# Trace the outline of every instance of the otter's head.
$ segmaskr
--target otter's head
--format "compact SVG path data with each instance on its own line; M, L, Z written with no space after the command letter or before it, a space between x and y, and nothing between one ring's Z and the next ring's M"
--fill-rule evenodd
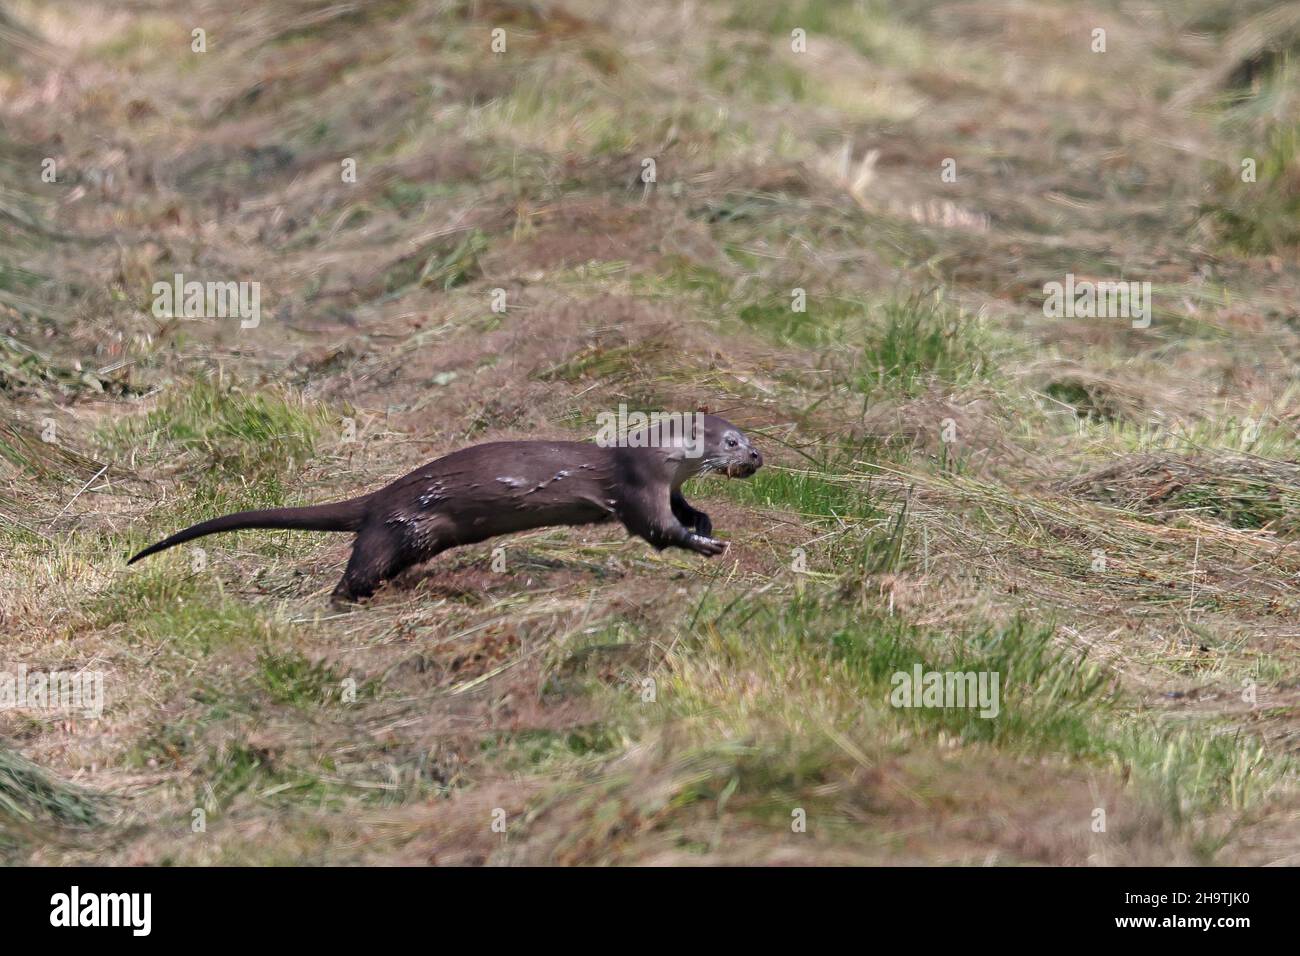
M672 481L674 490L690 478L707 473L722 474L732 478L745 478L754 474L762 464L762 456L740 429L722 418L704 413L657 413L651 421L627 432L621 444L634 448L665 448L665 456L674 470Z
M749 478L763 465L762 454L751 444L747 436L736 426L722 418L712 415L703 415L704 432L702 446L703 451L696 474L711 473L723 474L730 478Z

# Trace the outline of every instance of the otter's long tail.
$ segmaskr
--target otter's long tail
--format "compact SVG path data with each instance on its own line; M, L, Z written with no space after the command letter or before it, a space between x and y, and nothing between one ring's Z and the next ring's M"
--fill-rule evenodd
M357 531L362 524L369 495L346 501L315 506L283 508L240 512L208 520L185 529L146 548L126 562L132 564L152 554L209 534L240 529L290 529L324 531Z

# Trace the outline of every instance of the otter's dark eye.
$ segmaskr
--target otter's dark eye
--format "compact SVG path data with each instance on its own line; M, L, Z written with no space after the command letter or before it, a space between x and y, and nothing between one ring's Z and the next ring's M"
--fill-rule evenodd
M726 439L726 445L729 447L736 447L738 443L734 437L730 437Z

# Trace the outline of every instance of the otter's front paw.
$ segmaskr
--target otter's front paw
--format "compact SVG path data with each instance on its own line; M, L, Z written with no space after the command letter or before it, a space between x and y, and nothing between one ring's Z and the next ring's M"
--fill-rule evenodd
M719 555L725 552L727 548L726 542L692 533L688 539L690 548L700 554L711 557Z

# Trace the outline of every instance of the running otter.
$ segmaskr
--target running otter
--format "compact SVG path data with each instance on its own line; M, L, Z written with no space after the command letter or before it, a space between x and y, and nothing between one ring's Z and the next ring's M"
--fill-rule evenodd
M240 529L290 529L356 532L352 555L332 599L347 602L371 596L380 583L448 549L505 534L548 526L588 524L619 520L631 535L639 536L659 550L677 546L709 557L723 553L727 543L713 538L710 517L688 504L679 488L687 479L709 472L748 478L762 465L762 456L736 426L714 415L696 415L677 429L632 432L618 448L579 442L520 441L488 443L465 448L425 465L372 493L336 503L235 513L193 525L137 553L128 563L207 534Z

